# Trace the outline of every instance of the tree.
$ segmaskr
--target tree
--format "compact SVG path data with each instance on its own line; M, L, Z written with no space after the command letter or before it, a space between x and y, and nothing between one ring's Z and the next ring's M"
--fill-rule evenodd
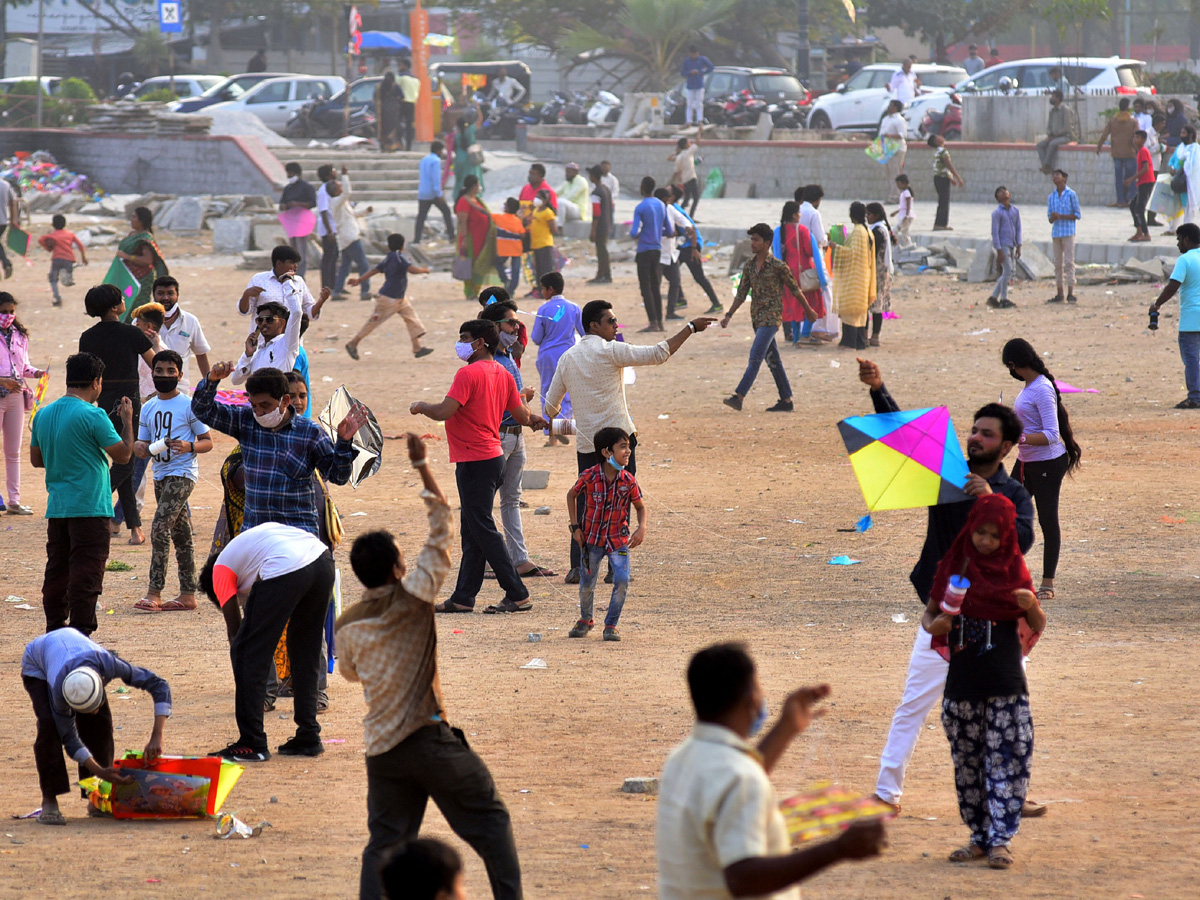
M1035 0L870 0L869 20L872 27L885 26L899 27L910 36L917 35L934 44L936 61L947 63L946 46L959 42L971 35L981 35L999 29L1015 15L1031 9Z
M1108 0L1047 0L1041 13L1054 25L1060 41L1065 43L1068 30L1073 28L1076 33L1076 52L1083 56L1083 30L1086 23L1107 21L1112 16Z
M578 27L568 33L563 42L565 49L581 52L601 48L610 56L626 60L642 74L642 85L652 90L664 90L677 80L680 60L689 45L695 42L699 33L728 21L739 6L739 0L622 0L622 7L608 29L601 31L591 26Z

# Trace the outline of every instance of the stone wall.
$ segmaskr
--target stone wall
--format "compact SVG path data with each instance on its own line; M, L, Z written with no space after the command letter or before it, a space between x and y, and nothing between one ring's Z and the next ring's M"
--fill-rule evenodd
M963 94L963 139L968 142L1035 142L1044 138L1050 107L1048 98L1045 94L1016 96L997 94L972 95ZM1115 111L1121 98L1115 94L1075 96L1065 102L1075 110L1080 126L1082 139L1096 142L1103 130L1107 120L1105 113ZM1169 99L1176 98L1191 106L1195 99L1187 95L1159 95L1155 98L1163 109Z
M7 158L15 151L47 150L63 165L86 176L109 193L223 194L274 194L286 178L282 165L257 138L229 136L177 136L104 134L65 129L0 129L0 158Z
M704 141L701 147L701 178L713 167L722 169L727 185L726 196L790 198L797 185L821 183L827 196L840 199L886 200L888 185L884 168L865 154L866 141ZM954 189L953 199L992 203L995 187L1006 184L1019 204L1042 203L1052 188L1050 177L1040 174L1034 144L985 144L957 142L950 146L954 165L967 183L966 189ZM666 159L674 150L674 140L572 138L539 134L531 127L528 142L529 151L548 163L575 160L586 166L608 159L626 191L636 191L639 179L647 174L661 180L669 178L674 166ZM1057 164L1070 174L1070 186L1076 190L1083 205L1106 205L1115 198L1113 168L1107 149L1097 156L1092 145L1062 147ZM932 150L922 143L911 141L905 165L918 203L937 203L932 181Z

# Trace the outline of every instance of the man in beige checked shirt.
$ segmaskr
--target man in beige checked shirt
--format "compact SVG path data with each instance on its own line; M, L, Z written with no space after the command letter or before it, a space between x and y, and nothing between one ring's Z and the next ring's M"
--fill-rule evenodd
M495 900L522 900L519 864L509 814L482 759L469 748L460 728L451 728L446 721L437 669L434 600L450 569L449 545L453 534L451 510L426 463L424 443L414 434L407 434L410 463L421 475L431 531L412 571L408 571L396 540L385 530L358 536L349 555L354 573L366 588L361 601L344 612L335 625L340 672L350 681L362 681L368 710L364 723L367 760L369 841L364 851L360 880L360 900L378 900L382 895L379 868L389 845L417 838L428 800L433 799L454 831L484 860Z

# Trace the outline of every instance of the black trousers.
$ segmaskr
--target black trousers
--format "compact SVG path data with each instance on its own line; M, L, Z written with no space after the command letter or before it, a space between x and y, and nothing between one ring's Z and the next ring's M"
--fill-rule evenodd
M419 243L423 234L424 222L431 207L435 207L441 212L446 225L448 240L455 240L455 227L451 212L444 198L439 197L431 199L418 199L418 212L414 227L413 243Z
M1146 208L1154 188L1154 183L1137 185L1137 191L1130 204L1131 212L1136 230L1140 232L1148 231L1146 216Z
M661 289L661 274L660 251L656 249L638 252L635 258L639 285L649 324L653 326L662 326L663 316Z
M711 306L716 307L721 305L715 291L705 273L703 267L703 263L698 251L694 252L691 248L684 248L681 252L681 260L688 268L696 284L701 287L709 299Z
M693 178L682 184L683 192L681 206L686 208L690 197L691 203L690 216L694 217L695 213L700 197L700 191L698 179Z
M1061 549L1061 532L1059 520L1059 500L1061 487L1069 466L1068 456L1064 454L1052 460L1040 462L1018 462L1016 477L1030 493L1036 505L1038 521L1043 533L1044 551L1043 579L1055 577Z
M473 608L483 581L485 562L492 568L499 585L505 592L505 599L518 603L525 602L529 593L508 555L504 539L497 528L493 516L495 496L503 481L504 456L486 460L456 463L456 480L460 502L461 560L456 586L447 602Z
M70 626L85 635L91 635L97 628L96 603L103 590L103 582L111 538L108 516L81 518L55 518L47 520L47 556L42 593L47 632Z
M71 792L71 785L64 758L64 749L52 712L48 681L23 675L23 684L32 702L37 724L34 753L42 797L54 797ZM111 708L106 698L94 714L76 713L75 718L78 735L98 764L107 767L112 765L115 750ZM90 777L91 771L79 764L79 779Z
M533 250L533 257L535 276L538 282L533 288L540 291L540 278L544 275L555 271L554 263L555 259L554 254L554 247L552 245L539 248Z
M132 455L127 463L112 463L110 467L110 482L112 491L116 492L121 503L125 526L131 529L142 526L141 519L137 507L133 477L134 459ZM111 390L103 390L97 401L97 406L107 412L112 423L118 434L122 433L122 422L119 414L115 411L123 397L128 396L132 403L132 432L135 437L139 434L140 402L136 387L131 385L132 391L125 387Z
M422 727L386 753L366 757L369 842L364 850L360 881L359 900L379 900L383 894L378 872L385 852L392 844L417 838L429 798L433 800L454 832L474 849L484 862L495 900L522 900L520 868L509 813L483 760L469 748L462 731L443 722Z
M274 653L286 625L288 632L287 649L292 676L296 739L303 743L319 742L321 729L317 719L317 700L322 638L329 599L333 588L335 570L332 556L327 549L321 556L303 568L278 577L255 582L243 612L243 621L229 648L235 681L235 714L239 732L239 743L258 751L269 750L263 725L264 703L269 672L274 668Z
M949 176L935 175L933 180L938 199L938 203L935 218L935 227L947 226L948 222L951 187L951 182Z
M0 266L7 267L11 265L10 261L5 251L5 242L2 238L4 233L8 228L8 224L0 224Z
M399 139L403 144L406 151L411 151L414 134L414 126L415 104L404 101L399 101L399 123L398 127Z
M660 265L663 276L667 279L668 289L666 315L670 316L675 314L676 306L682 302L682 287L680 277L679 263L677 261L665 266Z
M603 457L599 452L583 453L577 451L577 471L581 473L590 468L603 462ZM630 440L631 451L629 462L626 467L630 474L636 476L636 457L637 435L631 435ZM571 568L578 568L581 564L582 556L580 546L572 539L570 543ZM586 494L580 494L577 498L577 521L583 522Z
M339 250L335 233L321 237L322 252L321 269L321 277L322 287L328 287L331 291L335 288L339 256Z
M609 254L607 246L609 237L607 233L603 233L601 228L597 226L596 233L595 244L597 260L597 279L612 279Z

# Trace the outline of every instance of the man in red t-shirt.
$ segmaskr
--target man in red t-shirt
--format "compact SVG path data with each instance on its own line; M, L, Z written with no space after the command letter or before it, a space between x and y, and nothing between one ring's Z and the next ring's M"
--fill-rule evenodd
M530 411L521 398L512 375L492 358L500 339L496 323L479 319L462 323L455 353L468 364L458 370L446 397L440 403L412 402L409 412L445 422L450 461L456 464L456 481L459 495L462 554L456 587L450 598L434 607L440 613L472 613L482 584L485 562L490 565L505 596L501 602L485 609L489 613L529 611L532 607L526 587L507 554L506 545L493 520L495 495L503 480L504 461L499 432L502 417L507 410L520 425L540 430L550 427L548 421Z
M1130 204L1131 213L1135 224L1135 235L1128 240L1132 242L1145 242L1151 240L1146 219L1146 208L1156 182L1156 177L1150 152L1146 146L1148 135L1145 130L1137 130L1134 135L1133 141L1136 154L1136 173L1126 180L1126 186L1136 182L1137 192Z
M521 211L526 212L532 205L534 199L541 190L549 191L551 208L556 212L558 207L556 193L545 180L546 171L545 166L539 163L533 163L530 167L527 178L527 184L523 186L519 196Z

